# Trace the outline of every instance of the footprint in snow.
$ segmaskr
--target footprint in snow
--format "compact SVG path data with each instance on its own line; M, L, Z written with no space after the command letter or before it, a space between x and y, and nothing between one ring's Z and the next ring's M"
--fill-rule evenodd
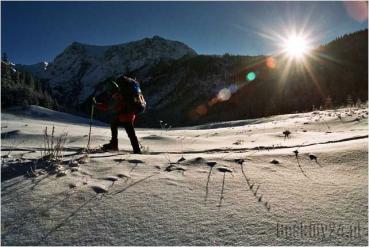
M137 164L141 164L145 162L144 161L135 159L131 159L133 160L128 160L129 163Z
M232 169L227 167L219 167L218 170L219 172L228 173L226 172L231 173L232 173Z
M70 189L76 188L77 186L77 184L73 183L71 183L68 185Z
M105 187L101 186L91 186L91 189L94 190L95 193L99 194L103 193L107 193L108 191Z
M118 180L118 177L114 176L108 176L110 177L101 178L104 180L110 181L114 183L115 182Z
M118 176L116 177L129 179L131 178L131 176L123 173L120 173L116 175Z
M182 157L176 162L179 163L186 160L184 157Z
M131 159L133 160L128 160L129 164L130 163L135 165L131 168L130 173L134 171L133 170L139 165L137 164L141 164L145 163L141 160Z
M165 168L165 171L169 172L174 171L181 171L183 174L185 170L186 172L186 169L182 167L171 164L170 166L169 164L169 166Z
M280 162L278 160L274 159L269 163L275 164L279 164Z
M193 164L191 165L196 164L206 164L207 160L203 159L205 158L200 157L196 157L196 158L188 160L186 163L187 164Z
M121 158L117 159L113 159L113 161L118 163L119 164L124 161L126 160L124 159Z

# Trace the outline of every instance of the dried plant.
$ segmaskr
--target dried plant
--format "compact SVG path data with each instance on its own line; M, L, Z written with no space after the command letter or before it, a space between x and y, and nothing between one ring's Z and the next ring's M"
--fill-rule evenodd
M165 132L170 130L172 127L172 126L165 122L161 120L159 121L161 129L160 135L162 135L164 131L165 131Z
M208 188L209 184L212 171L213 167L218 163L216 162L207 162L207 165L210 167L208 175L207 180L205 191L205 199L204 199L206 203L208 196Z
M226 173L228 173L232 174L233 177L232 170L226 167L219 167L218 170L219 172L223 172L223 176L221 192L219 203L218 206L220 211L221 205L222 207L222 202L224 198L224 194L225 180Z
M48 129L49 128L45 127L44 134L44 148L42 152L41 150L41 155L42 159L55 160L62 160L64 146L68 135L66 132L62 134L58 137L55 136L55 127L53 126L50 134L48 133Z

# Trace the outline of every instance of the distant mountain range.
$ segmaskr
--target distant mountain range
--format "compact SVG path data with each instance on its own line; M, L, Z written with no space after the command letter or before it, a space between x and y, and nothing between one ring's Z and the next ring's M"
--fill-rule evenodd
M42 78L46 72L47 68L49 63L47 62L46 62L35 63L37 64L28 65L16 64L15 67L17 70L30 72L31 73L35 76L39 78Z
M144 126L159 126L159 121L163 120L175 126L189 125L228 120L233 120L309 110L315 107L324 106L329 99L335 106L345 104L347 96L357 100L366 101L368 85L368 29L346 35L313 50L311 55L305 59L304 63L293 62L285 73L286 59L278 56L240 56L226 54L222 56L199 55L191 48L180 42L167 40L157 36L125 44L110 46L94 46L74 42L50 63L39 63L35 65L17 65L16 69L29 71L50 87L52 92L62 109L88 115L92 96L96 87L107 79L123 74L136 77L141 83L142 89L148 103L148 111L139 117L138 124ZM256 78L248 80L247 76L251 71ZM97 117L104 120L104 116L97 112ZM272 57L274 66L267 65Z

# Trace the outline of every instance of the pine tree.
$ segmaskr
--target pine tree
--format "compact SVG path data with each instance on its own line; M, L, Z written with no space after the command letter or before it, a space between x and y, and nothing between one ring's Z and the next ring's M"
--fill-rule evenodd
M3 52L2 55L2 61L8 63L8 57L6 52Z
M30 78L30 85L31 89L33 89L34 91L35 87L35 80L31 73L29 74Z
M20 77L20 84L22 84L22 85L26 84L26 73L23 71L22 70Z
M352 107L354 104L354 102L351 95L348 95L346 99L346 102L348 107Z
M325 100L324 108L327 109L332 109L333 108L333 104L332 99L329 95Z
M22 83L21 82L21 73L19 72L17 72L16 75L15 83L18 84Z

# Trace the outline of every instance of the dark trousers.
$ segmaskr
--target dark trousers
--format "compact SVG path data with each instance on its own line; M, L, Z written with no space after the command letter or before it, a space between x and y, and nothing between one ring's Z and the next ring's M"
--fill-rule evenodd
M117 119L113 119L110 124L112 136L112 142L114 142L118 143L118 128L119 126L123 126L124 127L129 138L134 152L140 152L140 148L139 144L134 128L133 123L130 122L124 123L119 122Z

